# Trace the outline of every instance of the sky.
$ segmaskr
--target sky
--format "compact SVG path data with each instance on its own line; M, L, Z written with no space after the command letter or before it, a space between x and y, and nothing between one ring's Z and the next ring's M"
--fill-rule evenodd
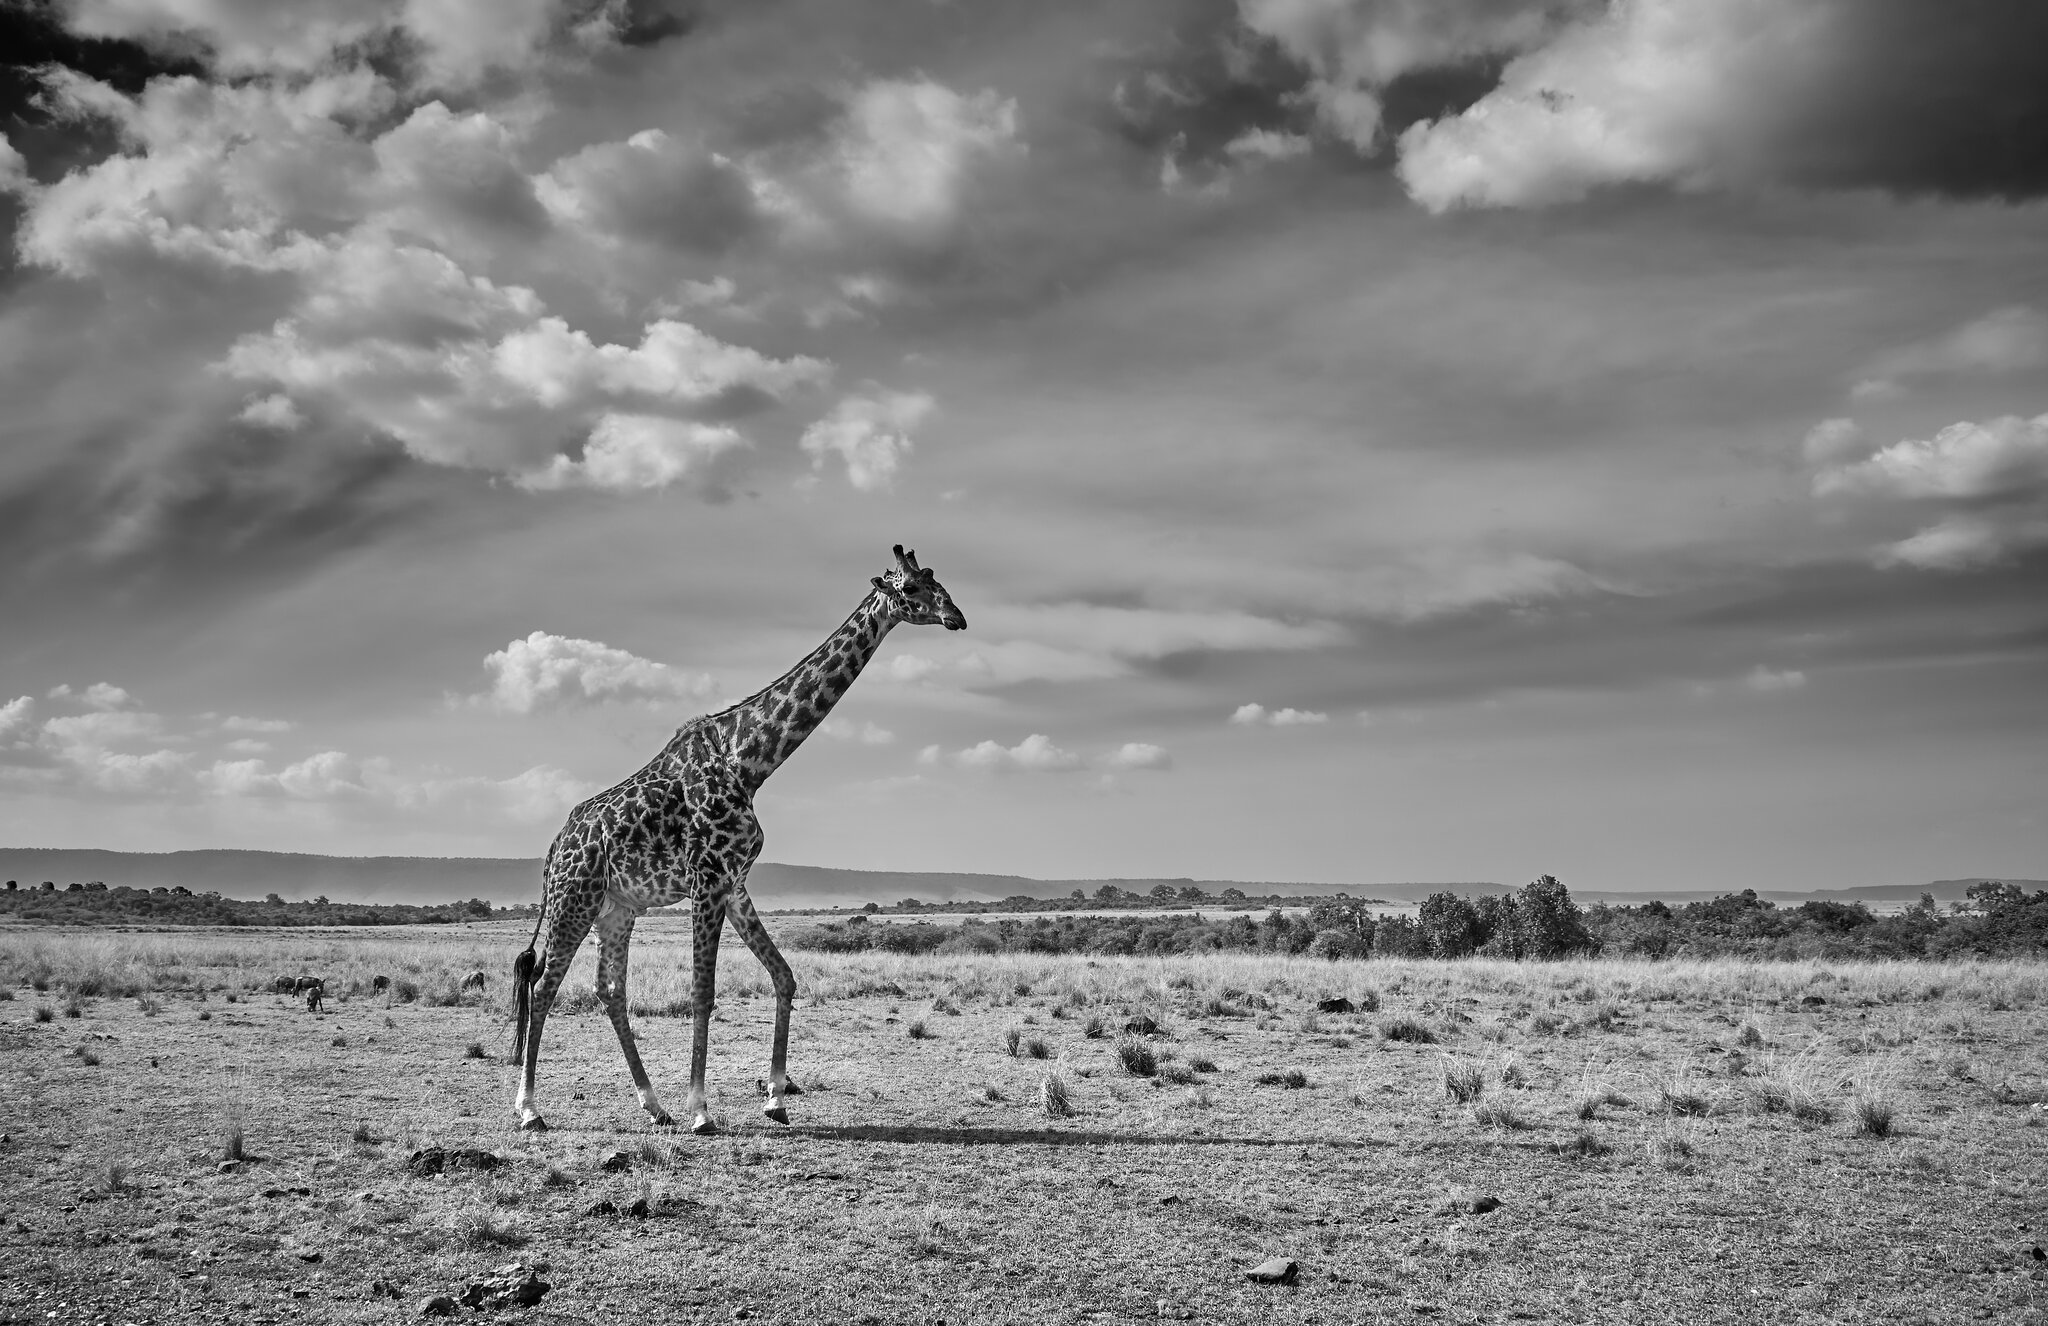
M750 695L833 631L904 543L965 610L967 632L898 627L829 722L757 797L770 860L871 869L1334 882L1562 879L1575 889L1825 888L2048 870L2048 10L2029 0L1353 0L658 3L653 0L0 0L0 843L28 846L539 856L574 802L633 773L683 720Z

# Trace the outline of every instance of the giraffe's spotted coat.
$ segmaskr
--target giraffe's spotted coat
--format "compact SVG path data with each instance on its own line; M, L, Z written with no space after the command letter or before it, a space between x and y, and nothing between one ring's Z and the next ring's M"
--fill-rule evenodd
M751 805L756 791L825 719L897 623L932 624L964 630L965 618L936 579L898 546L896 567L872 580L872 590L833 634L777 681L725 711L690 720L640 772L576 806L550 848L544 866L542 917L535 937L541 961L534 970L531 946L514 969L521 1009L515 1052L524 1069L515 1106L526 1127L545 1127L533 1101L541 1029L575 952L593 928L599 936L598 996L617 1034L642 1105L657 1122L669 1122L640 1061L627 1017L627 956L634 922L647 908L693 901L693 1041L688 1108L699 1131L711 1130L703 1094L718 941L727 919L769 973L777 998L767 1117L785 1123L787 1033L796 982L745 891L746 876L762 850L763 835Z

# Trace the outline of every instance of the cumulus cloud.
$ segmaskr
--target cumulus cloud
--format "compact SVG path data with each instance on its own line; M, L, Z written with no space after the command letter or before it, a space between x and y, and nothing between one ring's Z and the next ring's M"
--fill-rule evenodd
M1813 426L1802 440L1802 454L1809 464L1819 466L1836 464L1852 456L1867 454L1869 449L1862 429L1854 420L1846 418L1831 418Z
M635 241L695 255L719 256L772 222L758 194L768 186L756 183L744 164L659 129L647 129L619 142L593 144L557 161L537 182L538 195L551 213L567 224L608 239ZM732 296L729 281L723 297Z
M823 466L829 456L836 455L844 462L849 483L861 492L889 488L903 460L913 448L911 433L933 413L936 403L930 395L916 392L894 392L872 387L842 400L827 415L810 425L801 436L800 447L813 458L814 469Z
M559 455L545 468L515 476L517 485L534 490L584 487L621 493L664 488L697 472L721 453L747 445L747 438L732 427L671 419L662 416L607 413L599 417L584 445L582 457L575 459Z
M1041 772L1066 772L1080 769L1083 764L1082 757L1057 747L1047 735L1032 733L1014 747L1005 747L993 740L986 740L972 747L960 751L953 757L955 763L964 768L1004 771Z
M894 742L896 734L869 721L856 725L848 721L829 718L817 729L823 734L834 739L845 741L855 741L867 745L886 745Z
M0 133L0 194L24 193L31 187L32 181L28 173L25 159L4 133Z
M551 766L536 766L509 778L409 776L397 772L388 760L359 758L331 749L273 770L262 759L220 760L194 777L201 792L217 798L300 802L338 808L352 805L416 813L457 814L521 825L542 824L559 818L568 808L597 790L597 786Z
M1239 706L1232 714L1229 721L1235 725L1285 727L1322 725L1328 722L1328 713L1304 710L1287 707L1272 711L1255 701Z
M1017 103L989 90L966 96L936 81L883 79L868 83L851 94L836 130L829 160L843 191L844 203L854 216L902 240L928 241L943 237L958 218L970 172L978 162L1019 149Z
M689 674L596 641L536 631L486 656L483 664L493 683L488 691L471 699L501 712L522 715L575 705L614 702L662 703L701 702L715 694L718 686L707 674Z
M1388 90L1410 74L1464 75L1501 61L1496 84L1467 106L1408 126L1395 141L1398 177L1425 208L1542 206L1574 201L1603 186L1648 182L1692 188L1782 183L2013 196L2048 189L2048 155L2037 147L2048 118L2048 19L2034 6L2008 5L1960 24L1942 10L1905 0L1506 0L1455 0L1433 5L1375 0L1239 0L1245 26L1274 40L1307 78L1299 93L1322 131L1369 155L1385 150Z
M282 432L291 432L303 427L306 419L288 395L274 393L251 400L236 417L240 422Z
M1844 504L1876 521L1898 520L1922 523L1918 531L1879 547L1873 556L1880 565L1957 571L1990 564L2023 550L2048 544L2048 414L2029 419L2012 416L1953 424L1924 439L1907 439L1871 452L1867 445L1831 454L1815 466L1811 487L1816 497Z
M1128 741L1097 758L1096 763L1101 767L1115 771L1136 770L1166 771L1172 768L1172 758L1164 748L1156 744Z
M230 715L220 721L220 730L227 732L274 734L290 731L297 725L288 720L260 718Z
M2026 372L2048 366L2048 317L2028 306L2012 306L1992 311L1941 336L1899 348L1875 359L1862 370L1851 394L1859 398L1879 398L1896 394L1908 381L1919 378L1970 375L1991 376Z
M1754 691L1766 693L1784 692L1803 688L1807 682L1806 673L1798 670L1774 670L1760 664L1744 676L1744 685Z

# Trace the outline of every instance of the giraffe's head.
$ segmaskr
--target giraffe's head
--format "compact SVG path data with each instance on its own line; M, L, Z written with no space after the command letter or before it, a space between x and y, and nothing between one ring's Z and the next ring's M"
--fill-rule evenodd
M966 619L949 594L930 570L918 567L914 551L906 552L900 544L893 548L897 566L871 581L898 622L914 625L941 625L950 630L965 630Z

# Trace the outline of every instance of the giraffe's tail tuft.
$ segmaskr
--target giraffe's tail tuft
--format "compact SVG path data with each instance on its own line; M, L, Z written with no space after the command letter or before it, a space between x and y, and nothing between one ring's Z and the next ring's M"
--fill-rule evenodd
M515 1041L512 1054L512 1063L523 1063L529 1025L532 985L537 981L539 964L534 946L530 946L516 957L512 968L515 1004Z

